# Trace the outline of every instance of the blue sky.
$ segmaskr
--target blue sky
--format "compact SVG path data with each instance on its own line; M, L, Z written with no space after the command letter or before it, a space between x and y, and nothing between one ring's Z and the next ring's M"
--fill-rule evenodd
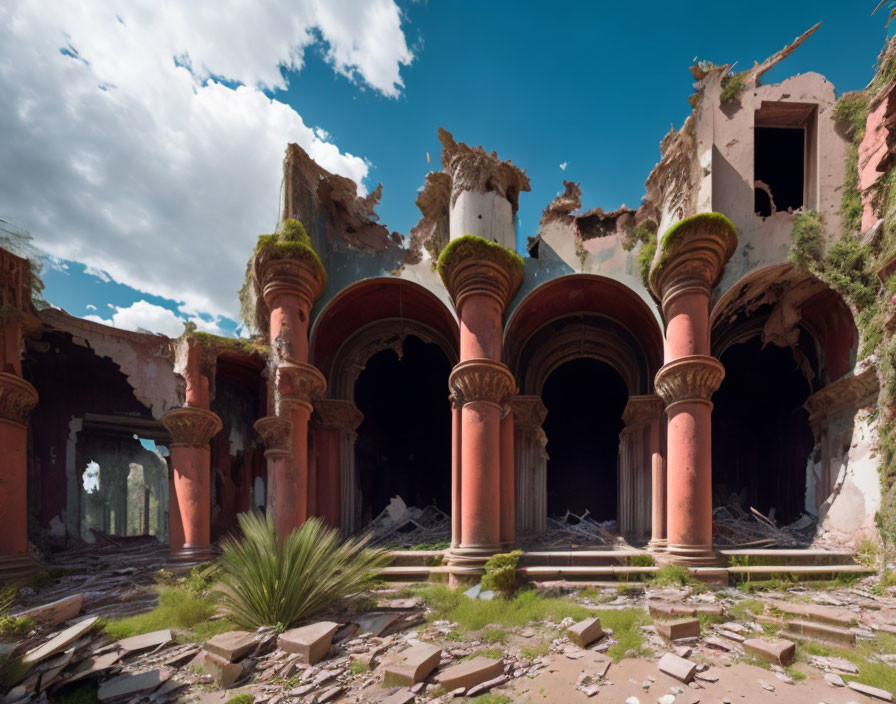
M401 31L413 61L390 58L404 85L390 90L360 58L358 70L340 70L326 38L337 30L324 28L305 49L301 70L282 69L283 85L263 94L292 108L324 142L335 144L351 170L348 154L366 161L365 187L370 191L381 181L385 189L378 211L385 226L406 234L420 217L413 201L427 171L439 168L438 126L446 127L458 141L479 144L527 170L533 190L520 198L518 241L535 234L541 211L561 188L563 179L581 182L584 208L636 206L642 196L644 180L658 158L658 143L671 126L679 127L688 113L692 79L687 68L695 57L745 68L775 52L819 20L823 25L807 43L763 79L770 83L810 69L826 75L840 93L865 87L885 38L884 15L869 16L876 2L795 2L663 3L429 1L401 2ZM133 273L133 263L109 263L110 276L97 278L81 264L63 259L45 270L46 298L75 315L109 317L112 305L125 308L140 300L186 317L197 316L229 335L238 327L221 305L202 308L200 290L185 311L180 294L185 269L166 291L164 280L147 283ZM0 215L32 231L40 245L42 221L0 198ZM167 214L163 229L153 230L153 210L142 213L148 232L160 232L158 247L169 247L170 230L180 228ZM257 227L238 242L221 241L231 260L244 260ZM185 223L175 247L187 247L195 223ZM378 46L376 36L368 46L374 61L391 46ZM225 77L228 91L240 82L211 66L209 73ZM276 217L276 198L265 209L271 228ZM221 154L220 170L240 170ZM96 269L99 253L83 260ZM233 280L233 301L241 281ZM82 164L75 172L91 177Z

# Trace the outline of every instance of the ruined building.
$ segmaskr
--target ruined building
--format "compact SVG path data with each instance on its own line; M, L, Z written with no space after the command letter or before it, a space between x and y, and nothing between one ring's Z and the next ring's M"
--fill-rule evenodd
M894 363L890 177L896 153L892 51L867 91L837 100L833 84L813 72L765 86L760 78L810 34L739 75L722 66L696 64L692 115L664 138L639 208L581 212L580 189L573 182L548 206L524 257L515 252L517 205L531 185L520 167L440 131L442 169L427 174L416 202L423 216L406 238L377 222L378 189L362 199L352 181L321 169L295 144L286 150L280 231L258 239L241 296L246 319L260 336L250 340L227 340L189 331L177 339L115 329L31 305L28 261L3 252L0 399L0 547L5 575L28 569L28 537L48 551L100 536L151 533L168 542L176 559L197 560L211 555L215 540L234 528L236 513L263 507L283 532L317 515L347 536L360 532L397 495L418 508L434 504L452 516L448 566L456 577L476 573L488 556L545 530L547 517L588 512L635 545L648 545L687 565L715 564L713 507L752 507L780 525L811 517L816 542L852 547L864 537L877 537L896 445L889 434Z

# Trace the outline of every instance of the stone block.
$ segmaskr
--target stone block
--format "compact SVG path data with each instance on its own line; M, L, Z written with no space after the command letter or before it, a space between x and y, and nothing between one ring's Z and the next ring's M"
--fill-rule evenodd
M583 620L571 626L567 630L567 635L571 641L582 647L586 647L591 643L603 636L603 632L600 620L596 617Z
M665 653L657 664L660 671L684 683L688 683L693 679L696 672L696 664L688 660L679 657L671 653Z
M822 623L818 623L796 619L786 621L786 631L794 634L821 640L847 643L854 644L856 639L855 633L847 628Z
M442 649L436 646L422 643L413 646L399 654L393 661L384 665L384 677L383 686L387 687L398 686L411 686L424 680L438 665L441 659Z
M240 679L247 670L242 663L232 663L225 658L205 650L204 655L204 665L206 669L213 677L217 685L223 687L229 687Z
M889 692L885 690L873 687L853 681L849 681L848 686L850 689L876 699L886 702L893 702L893 695Z
M227 660L232 663L241 659L247 655L256 647L257 643L253 633L244 631L230 631L214 636L204 644L205 650Z
M387 697L380 702L380 704L412 704L415 700L415 694L408 689L400 689Z
M24 663L32 665L63 650L93 628L99 617L91 617L74 624L41 645L27 652L22 659Z
M793 662L795 654L795 643L782 639L771 640L753 639L748 639L743 642L743 646L747 652L770 662L784 666L791 664Z
M76 594L14 614L14 617L20 618L25 617L30 618L36 622L46 626L54 626L65 622L79 615L84 601L84 594Z
M700 637L700 622L696 619L680 619L671 621L655 621L654 626L658 634L670 641L683 638Z
M127 653L137 652L162 645L172 642L173 638L171 631L167 629L143 634L123 639L118 642L118 646Z
M338 623L328 622L320 622L307 626L289 630L279 636L277 642L278 648L287 652L298 654L304 662L314 665L325 657L329 650L333 636L338 627Z
M495 659L478 656L467 661L462 662L447 669L436 676L435 681L446 690L450 691L460 688L469 689L483 682L496 678L504 672L504 659Z

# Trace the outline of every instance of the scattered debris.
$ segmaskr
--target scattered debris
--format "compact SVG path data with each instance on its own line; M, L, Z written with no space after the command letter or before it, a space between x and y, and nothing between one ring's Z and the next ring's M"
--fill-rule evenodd
M713 514L714 543L728 548L792 548L805 547L811 544L815 533L816 519L805 513L801 518L785 527L779 527L773 520L751 507L749 513L744 511L735 501L728 505L715 508Z

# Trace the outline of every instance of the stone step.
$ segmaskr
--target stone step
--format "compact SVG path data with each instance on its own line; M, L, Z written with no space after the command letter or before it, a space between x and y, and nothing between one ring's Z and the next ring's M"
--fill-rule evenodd
M446 550L393 550L388 553L392 559L389 566L435 566L441 562L441 560L447 552Z
M803 620L824 623L848 629L857 622L859 614L844 609L814 604L789 602L777 600L767 600L766 606L785 614L799 617Z
M645 551L629 549L619 550L593 550L571 551L532 551L524 552L520 559L519 566L628 566L630 559L651 554Z
M440 574L447 574L451 571L448 567L440 566L432 566L419 565L415 566L389 566L382 568L378 571L378 576L388 581L427 581L431 575Z
M736 566L728 568L728 573L737 580L741 580L746 577L752 578L767 579L792 575L802 580L823 580L833 578L841 574L854 575L863 575L872 574L874 570L865 566L852 564L840 564L838 565L776 565Z
M534 581L554 580L575 578L576 581L583 581L592 580L597 578L610 579L615 578L617 582L627 579L637 579L641 577L649 577L660 568L655 566L639 566L635 567L615 565L589 566L548 566L540 565L519 568L520 575Z
M854 644L856 640L856 635L849 629L827 624L798 620L788 620L785 625L786 631L791 634L802 636L809 639L816 640L821 640L838 643L843 643Z
M842 550L804 549L736 549L718 551L726 558L729 566L739 562L741 566L769 566L785 564L792 565L852 565L856 564L854 553ZM745 560L747 565L742 565Z

